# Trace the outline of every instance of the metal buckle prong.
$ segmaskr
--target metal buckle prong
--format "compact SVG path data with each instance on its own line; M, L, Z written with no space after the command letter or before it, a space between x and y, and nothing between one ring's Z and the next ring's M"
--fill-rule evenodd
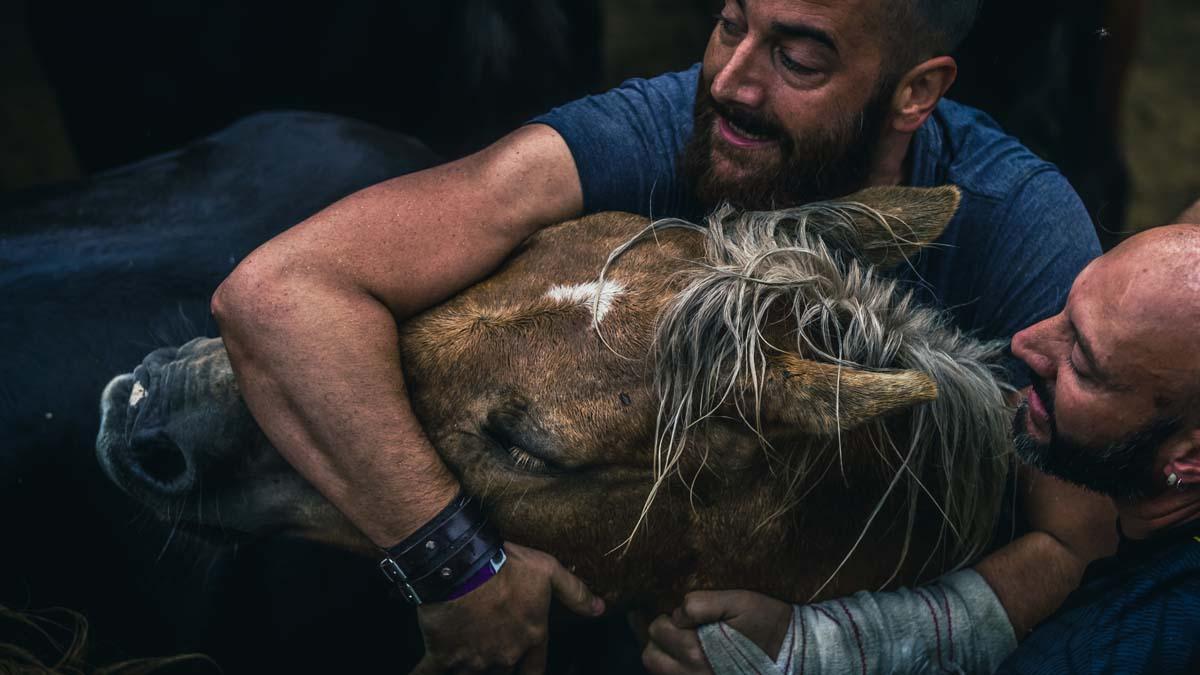
M398 589L406 601L415 606L422 604L419 596L415 590L408 582L408 578L402 569L395 560L388 557L381 560L379 567L384 576Z

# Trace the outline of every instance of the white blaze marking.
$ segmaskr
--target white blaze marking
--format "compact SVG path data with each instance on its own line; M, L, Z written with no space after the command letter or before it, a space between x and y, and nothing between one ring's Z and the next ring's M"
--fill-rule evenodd
M601 285L595 282L571 285L557 285L553 287L546 293L546 297L561 302L577 304L594 311L594 317L596 321L601 321L617 297L624 293L625 289L623 285L618 282L607 280ZM599 301L597 305L597 295L599 295Z
M146 395L146 391L140 382L135 382L130 393L129 404L130 407L135 407Z

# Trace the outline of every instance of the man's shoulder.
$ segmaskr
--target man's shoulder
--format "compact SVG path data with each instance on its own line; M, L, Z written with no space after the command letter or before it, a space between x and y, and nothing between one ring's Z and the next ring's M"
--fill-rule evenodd
M922 132L923 145L935 156L928 159L936 163L937 172L944 181L956 184L966 191L991 200L1002 201L1011 196L1034 176L1043 173L1059 175L1058 169L1051 163L1039 157L1014 137L1008 134L986 112L943 98Z
M649 79L633 78L606 92L573 101L531 120L552 127L563 139L572 155L583 191L584 211L618 210L647 214L686 214L691 212L691 197L684 184L678 180L676 161L690 137L693 126L692 108L699 79L699 64L687 70L663 74Z
M671 99L685 98L690 102L694 98L699 79L701 64L697 62L685 70L668 72L646 78L638 77L626 79L612 91L632 91L652 94Z

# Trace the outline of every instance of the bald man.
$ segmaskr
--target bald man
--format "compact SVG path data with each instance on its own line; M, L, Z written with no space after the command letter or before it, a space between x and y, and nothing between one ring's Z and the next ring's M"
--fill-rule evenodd
M1014 422L1014 443L1022 459L1039 470L1113 499L1119 518L1118 553L1089 565L1078 589L1052 614L1058 598L1038 618L1049 615L999 667L1005 674L1200 673L1200 224L1164 226L1139 234L1088 265L1076 278L1063 311L1015 334L1011 351L1027 366L1030 382ZM1018 614L1005 611L973 572L965 569L924 588L863 594L819 604L797 607L748 591L690 593L682 608L652 624L646 662L655 675L754 673L991 673L1024 633L1017 627ZM1061 574L1051 557L1037 557L1032 565L1003 567L1010 572L983 575L1000 598L1036 594L1046 578ZM1070 517L1073 504L1057 502L1043 507Z
M1118 511L1121 541L1116 555L1090 565L1080 586L1059 611L1037 629L1000 669L1000 673L1200 673L1200 225L1186 224L1151 229L1132 238L1087 266L1075 281L1063 312L1014 335L1012 352L1032 370L1031 387L1014 423L1017 452L1028 462L1047 472L1113 498Z

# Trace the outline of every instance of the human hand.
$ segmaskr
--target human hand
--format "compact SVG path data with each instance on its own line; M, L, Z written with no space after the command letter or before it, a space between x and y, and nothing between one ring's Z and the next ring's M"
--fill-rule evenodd
M604 601L593 595L582 580L570 573L553 557L545 553L509 542L504 545L509 561L492 579L466 595L451 601L421 605L417 611L426 649L425 655L411 675L430 675L439 673L514 672L539 675L545 672L548 641L547 621L551 597L556 597L569 609L584 616L598 616L604 612Z
M649 641L642 655L643 664L653 675L711 675L713 671L703 651L696 629L701 625L722 621L734 628L757 645L771 658L776 658L783 643L792 615L792 605L761 594L748 591L701 591L687 594L681 606L669 616L661 615L649 627Z

